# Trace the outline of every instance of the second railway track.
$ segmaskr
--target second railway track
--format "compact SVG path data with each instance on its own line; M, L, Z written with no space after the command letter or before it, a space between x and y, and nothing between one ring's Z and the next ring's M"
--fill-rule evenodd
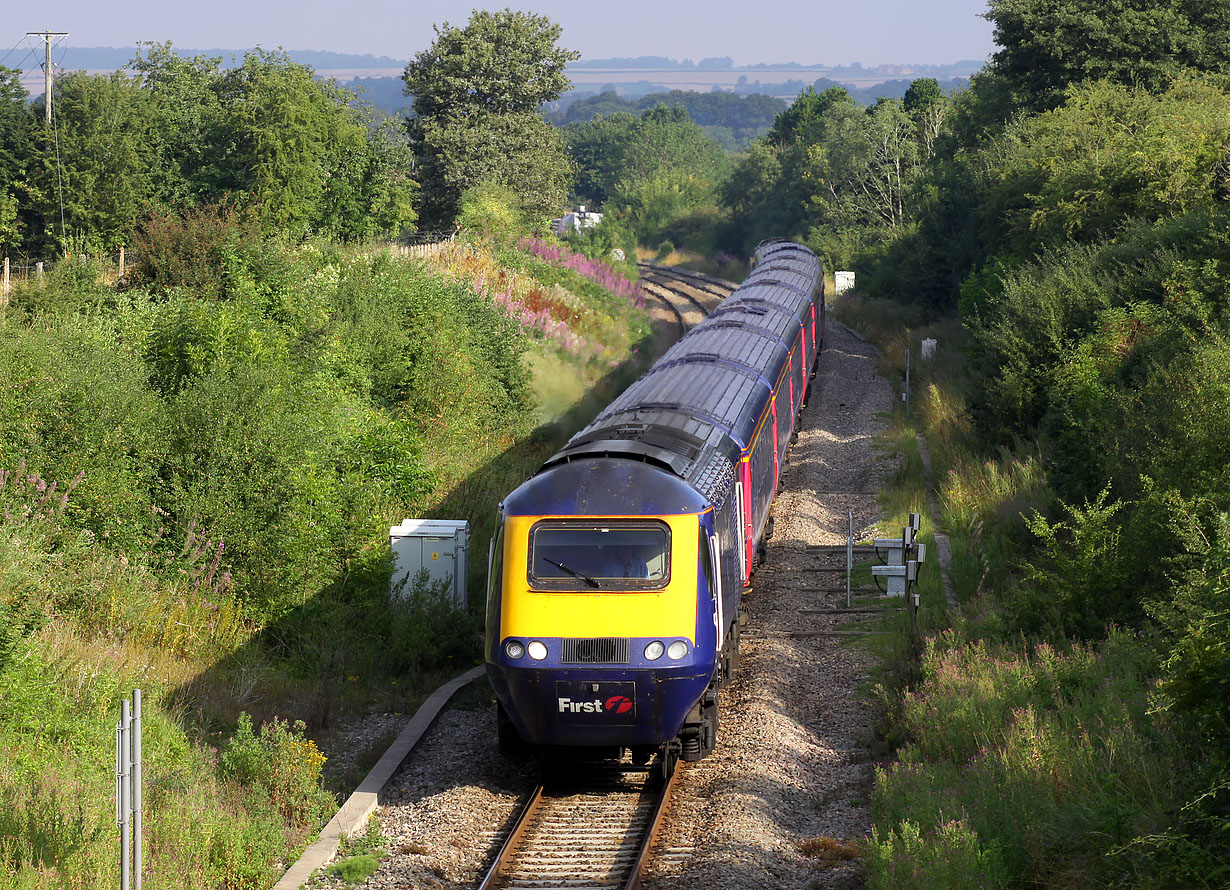
M650 295L662 301L676 318L680 337L711 313L735 288L734 284L700 274L640 262L641 286Z
M536 787L516 820L479 890L543 890L560 887L569 890L636 890L680 772L677 768L665 782L658 769L613 765L590 772L554 775Z

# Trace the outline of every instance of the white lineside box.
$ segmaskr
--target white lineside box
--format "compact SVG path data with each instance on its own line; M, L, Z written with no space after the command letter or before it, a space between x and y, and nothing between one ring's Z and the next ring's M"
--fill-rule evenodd
M419 571L426 569L430 583L443 583L458 608L464 609L467 604L468 554L470 532L468 522L461 520L435 520L405 519L401 524L390 528L389 537L393 560L393 571L389 590L396 596L403 597L408 594Z
M836 295L841 295L853 289L855 285L855 273L852 271L836 271L834 274L834 290Z

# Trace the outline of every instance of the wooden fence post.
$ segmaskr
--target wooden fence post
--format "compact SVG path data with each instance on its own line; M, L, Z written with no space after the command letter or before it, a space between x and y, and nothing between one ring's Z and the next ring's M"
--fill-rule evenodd
M10 259L6 256L3 261L3 271L2 282L0 282L0 309L6 309L9 302L10 280Z
M40 260L36 265L36 271L39 287L41 288L45 285L44 278L44 263Z
M122 245L119 249L118 276L121 280L124 276L125 272L125 249Z

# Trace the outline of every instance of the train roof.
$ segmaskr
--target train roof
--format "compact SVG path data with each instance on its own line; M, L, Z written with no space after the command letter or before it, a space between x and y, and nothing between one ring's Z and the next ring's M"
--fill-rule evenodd
M758 297L746 297L736 301L723 302L708 318L715 320L734 321L767 331L784 344L790 343L800 323L800 316L793 311Z
M739 321L733 320L728 324L710 324L695 329L673 346L659 361L665 365L693 355L709 355L725 359L758 371L767 382L772 382L788 359L788 349L777 336L766 329Z
M621 458L653 464L685 480L713 504L722 504L733 481L740 450L728 433L713 423L677 409L647 408L603 417L579 433L559 452L544 464L543 471L565 463L599 457Z
M815 254L807 247L787 238L777 237L763 240L758 244L753 253L753 258L759 262L776 253L796 253L809 255L814 258Z
M715 312L673 346L656 364L543 465L540 476L570 463L591 464L595 458L623 458L652 465L679 477L714 504L721 505L730 492L741 451L749 445L776 381L788 361L788 344L793 342L801 322L810 316L812 302L822 291L822 269L814 254L804 246L786 240L763 243L757 250L757 266L744 285L722 303Z
M768 398L773 386L757 371L727 359L700 354L680 356L678 361L660 364L612 403L597 419L598 424L612 416L651 410L677 411L706 421L730 435L742 449L749 443L762 405Z
M762 303L772 305L792 314L799 322L810 317L813 301L802 289L788 282L773 280L767 280L748 285L740 289L738 297L732 300L724 301L721 305L725 307L742 305L744 303Z
M673 515L703 512L712 501L707 494L673 471L643 460L601 460L606 455L591 455L585 458L550 466L520 486L505 499L502 508L506 515L631 515L636 514Z

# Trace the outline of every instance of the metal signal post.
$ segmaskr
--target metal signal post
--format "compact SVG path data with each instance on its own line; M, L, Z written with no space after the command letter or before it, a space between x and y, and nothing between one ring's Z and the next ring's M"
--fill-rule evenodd
M122 700L120 720L116 727L116 817L121 839L121 890L130 890L130 873L135 875L135 890L142 890L142 809L141 690L133 691L132 711L128 699ZM130 869L130 847L133 855ZM132 828L132 835L130 840L130 823Z

